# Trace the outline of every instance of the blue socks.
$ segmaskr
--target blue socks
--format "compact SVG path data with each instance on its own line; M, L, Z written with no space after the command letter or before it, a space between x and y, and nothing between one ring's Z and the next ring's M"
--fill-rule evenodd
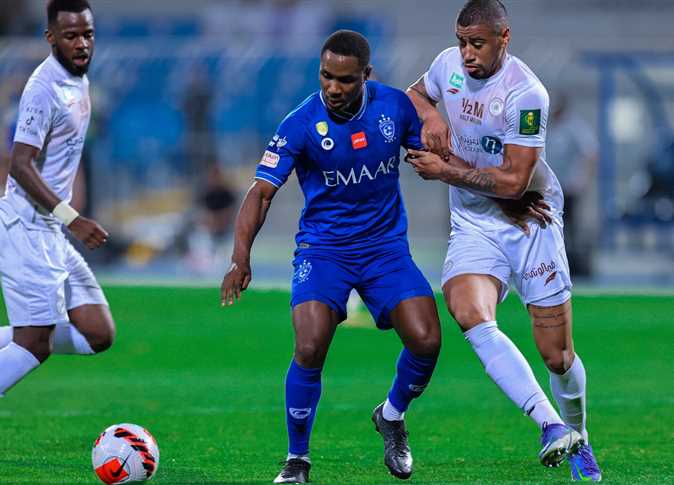
M289 442L289 453L293 455L307 455L309 451L309 441L318 403L321 395L321 376L322 368L304 368L297 364L293 358L286 376L286 418ZM397 374L388 395L389 402L401 413L405 412L413 399L420 396L430 380L438 358L426 358L414 356L408 349L404 348L400 354L397 364Z
M316 412L316 408L321 394L321 376L322 368L307 369L300 366L293 359L288 370L286 378L286 415L289 443L289 453L296 455L307 455L309 451L309 440Z
M413 399L420 396L430 380L438 358L430 358L418 357L414 355L405 347L401 352L397 364L397 374L388 395L388 398L392 405L401 413L405 412Z

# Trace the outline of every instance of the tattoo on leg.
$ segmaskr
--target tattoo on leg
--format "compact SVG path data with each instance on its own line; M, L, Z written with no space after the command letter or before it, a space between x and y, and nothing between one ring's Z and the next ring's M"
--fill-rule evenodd
M534 327L543 329L558 328L562 327L566 325L566 321L559 322L553 323L547 323L539 321L535 319L533 323Z
M540 314L532 313L532 317L534 317L534 319L554 319L559 318L565 316L567 312L561 312L563 313L552 314L546 315L548 314Z
M530 314L532 318L534 327L543 329L550 328L559 328L565 326L568 322L566 317L569 312L569 309L565 307L552 308L548 309L542 308L530 308Z

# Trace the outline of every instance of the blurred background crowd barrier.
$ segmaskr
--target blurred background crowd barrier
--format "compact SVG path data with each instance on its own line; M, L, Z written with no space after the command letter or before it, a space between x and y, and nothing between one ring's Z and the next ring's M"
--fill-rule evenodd
M91 0L96 20L96 51L90 73L93 113L76 203L87 213L97 218L113 235L108 249L85 255L107 278L188 280L210 285L218 284L229 259L233 218L252 177L257 161L284 115L318 87L319 50L326 35L341 27L361 31L371 42L376 79L403 89L418 78L442 49L455 44L454 19L463 2L442 0L400 1L191 0ZM573 271L581 284L674 287L674 37L671 30L674 2L656 0L637 2L623 0L505 0L513 26L510 52L524 60L542 80L551 96L547 157L565 188L567 245ZM0 0L0 120L3 137L1 156L8 156L18 100L27 77L49 52L42 35L46 17L43 0ZM436 287L446 247L448 220L446 186L422 181L402 165L401 182L410 218L411 252ZM288 285L292 270L290 263L302 198L294 176L278 195L253 251L255 281Z

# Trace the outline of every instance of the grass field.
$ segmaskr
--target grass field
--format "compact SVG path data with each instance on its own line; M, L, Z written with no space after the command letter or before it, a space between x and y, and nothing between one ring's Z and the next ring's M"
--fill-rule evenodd
M111 351L96 357L54 356L0 400L0 484L56 484L97 483L90 464L90 447L100 431L115 422L133 422L147 427L158 439L161 455L156 484L270 484L286 451L283 403L283 378L293 350L287 293L249 291L238 307L220 309L217 290L197 289L111 287L106 290L118 325L118 340ZM575 342L589 374L589 430L607 483L674 483L674 396L672 350L674 339L674 298L623 296L575 298ZM425 395L412 405L407 419L415 462L414 484L468 483L562 483L569 480L568 467L545 469L536 461L538 431L495 387L443 309L443 351L434 379ZM338 331L324 372L322 397L312 440L313 482L320 484L395 484L382 463L382 444L369 419L372 408L386 397L400 345L394 333L346 326ZM500 325L522 349L547 391L547 374L534 349L526 314L517 300L511 297L499 309ZM0 323L7 321L1 304Z

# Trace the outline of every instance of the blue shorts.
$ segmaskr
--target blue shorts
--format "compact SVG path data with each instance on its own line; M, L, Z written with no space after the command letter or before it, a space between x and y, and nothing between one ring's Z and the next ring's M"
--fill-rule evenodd
M347 313L346 306L349 295L353 288L357 291L373 317L378 329L391 329L390 312L402 301L413 297L424 296L433 297L433 292L428 282L413 261L407 243L396 243L366 249L329 251L317 248L300 248L296 250L293 264L295 269L292 284L291 307L313 300L325 303L339 315L340 321L346 319Z

